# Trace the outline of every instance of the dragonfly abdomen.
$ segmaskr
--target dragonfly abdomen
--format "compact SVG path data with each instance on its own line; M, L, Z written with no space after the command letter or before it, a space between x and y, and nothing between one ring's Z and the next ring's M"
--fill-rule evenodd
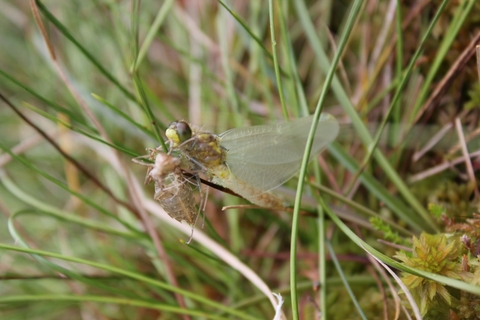
M218 168L212 172L213 177L212 181L215 183L232 190L236 193L252 203L261 207L270 208L283 208L283 201L279 198L269 192L265 192L250 185L238 178L230 172L227 166L223 165L222 167Z

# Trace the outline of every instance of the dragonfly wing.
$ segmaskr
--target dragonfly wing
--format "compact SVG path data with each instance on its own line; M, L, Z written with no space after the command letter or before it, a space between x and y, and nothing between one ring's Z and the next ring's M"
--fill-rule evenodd
M233 174L240 179L253 186L264 191L270 190L284 183L296 174L300 167L313 116L309 116L285 123L275 125L257 126L233 129L220 135L221 146L227 150L226 162ZM334 117L327 114L321 115L312 148L310 159L311 160L327 147L338 135L339 127L338 123Z
M295 175L300 170L300 162L271 165L246 163L231 161L227 163L230 170L233 175L243 181L247 184L253 186L257 189L265 192L273 189L283 184Z

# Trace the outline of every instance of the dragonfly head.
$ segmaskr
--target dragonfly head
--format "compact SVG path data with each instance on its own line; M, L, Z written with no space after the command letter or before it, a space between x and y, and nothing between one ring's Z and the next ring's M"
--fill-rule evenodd
M178 146L192 137L192 131L188 123L184 121L180 120L182 121L176 121L171 123L168 128L167 128L165 133L167 138L171 141L171 145L172 147L176 147Z

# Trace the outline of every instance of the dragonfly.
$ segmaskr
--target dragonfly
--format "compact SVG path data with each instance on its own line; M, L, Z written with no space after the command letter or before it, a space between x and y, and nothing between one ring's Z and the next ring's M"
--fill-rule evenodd
M193 228L197 221L201 205L197 211L195 199L193 193L195 184L198 188L200 184L194 177L189 177L185 176L180 168L181 163L181 159L158 151L158 149L150 149L150 154L132 159L135 163L143 165L148 167L147 173L145 179L145 184L149 184L153 181L155 184L155 190L154 199L158 201L167 214L172 218L180 222L184 220ZM155 163L149 163L142 161L146 158Z
M165 133L170 143L170 152L177 153L183 159L182 166L186 171L205 174L211 182L231 190L256 205L268 208L284 208L283 201L274 195L270 191L283 184L297 174L300 168L310 129L314 115L279 124L244 127L232 129L218 135L190 125L185 120L171 122ZM337 136L339 131L339 125L336 119L329 114L323 113L320 118L313 143L309 160L316 158Z

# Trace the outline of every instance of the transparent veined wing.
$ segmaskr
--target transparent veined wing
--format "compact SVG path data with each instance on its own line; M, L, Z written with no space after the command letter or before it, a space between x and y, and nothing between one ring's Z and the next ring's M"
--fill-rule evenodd
M220 134L220 145L227 150L226 162L232 174L247 183L263 191L269 191L281 185L298 173L312 122L314 116L309 116L284 123L272 125L267 125L238 128L233 129ZM328 114L322 114L319 121L311 151L310 160L314 158L328 146L336 137L339 131L339 125L336 119Z

